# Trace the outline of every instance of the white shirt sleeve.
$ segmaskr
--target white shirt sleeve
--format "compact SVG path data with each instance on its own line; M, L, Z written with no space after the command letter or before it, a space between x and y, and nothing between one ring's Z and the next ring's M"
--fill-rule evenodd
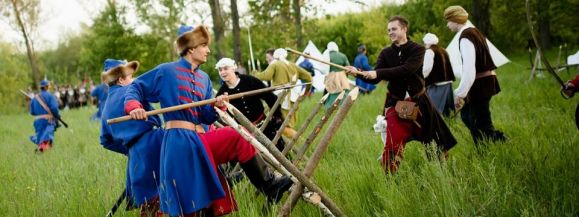
M431 72L433 67L434 57L434 52L431 50L433 49L426 49L424 57L423 68L422 72L425 79L426 78L427 78Z
M473 43L467 39L464 38L460 40L460 51L462 59L462 75L460 83L458 87L455 91L455 95L461 98L465 98L467 95L475 80L476 70L475 62L476 58L475 48Z

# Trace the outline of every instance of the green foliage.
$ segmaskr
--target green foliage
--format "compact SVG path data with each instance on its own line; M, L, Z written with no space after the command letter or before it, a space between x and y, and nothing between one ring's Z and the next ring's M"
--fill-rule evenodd
M407 144L400 170L396 175L385 176L380 167L377 158L383 149L379 136L370 129L377 115L382 111L385 88L383 82L372 95L359 96L342 125L332 139L328 150L314 173L314 180L348 216L576 216L579 211L579 175L578 171L579 135L573 121L578 96L570 100L562 100L556 83L550 78L527 80L527 56L512 56L513 63L499 68L498 75L502 90L490 103L495 126L506 133L510 140L502 144L489 144L479 152L475 147L468 131L459 118L445 120L460 143L451 150L449 159L443 163L427 160L424 146L417 142ZM99 144L99 123L89 121L89 116L95 112L95 108L86 109L63 111L61 116L70 124L70 128L61 128L57 131L54 149L42 155L33 154L34 147L27 138L33 133L32 117L26 114L0 115L0 122L7 123L0 127L0 158L1 196L10 199L0 200L0 214L7 216L104 216L124 188L126 163L126 157L103 149ZM275 216L279 206L274 206L268 214L264 209L265 197L255 194L255 189L246 178L234 187L235 198L239 205L239 211L228 216L235 217ZM323 217L316 207L300 201L291 216ZM300 105L299 118L302 122L322 95L316 94ZM125 211L121 208L115 216L139 216L138 211ZM572 77L574 74L561 73L564 78ZM313 122L322 118L320 113ZM304 137L297 144L303 144Z
M11 45L0 42L0 53L4 54L0 56L0 105L3 105L0 110L0 116L13 113L21 113L25 111L25 96L22 95L19 90L25 90L30 84L30 79L29 74L31 70L28 64L28 61L24 55L18 55L16 51Z

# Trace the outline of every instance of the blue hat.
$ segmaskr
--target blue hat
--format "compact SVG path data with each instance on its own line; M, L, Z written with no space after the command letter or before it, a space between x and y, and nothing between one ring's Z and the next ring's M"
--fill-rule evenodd
M367 48L366 47L364 44L362 44L358 46L358 52L360 53Z
M183 25L181 25L178 30L177 36L179 37L183 35L185 33L193 30L194 28L193 26Z
M46 80L42 80L40 83L40 87L46 87L51 83L49 81L45 79Z
M127 62L123 60L110 59L106 59L104 62L104 70L105 72L111 69L112 68L116 67L123 64L126 64Z

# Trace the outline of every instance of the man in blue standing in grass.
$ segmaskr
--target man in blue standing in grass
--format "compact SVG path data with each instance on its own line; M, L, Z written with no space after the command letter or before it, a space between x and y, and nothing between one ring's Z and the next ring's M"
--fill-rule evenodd
M30 114L35 116L34 126L36 134L30 137L31 141L38 146L36 150L37 151L43 152L53 147L54 133L57 127L59 127L58 120L60 116L58 108L58 102L55 96L47 91L51 83L47 80L42 80L40 83L40 88L41 90L39 94L35 95L30 104Z
M372 70L372 68L369 63L368 58L366 55L367 54L367 50L365 45L360 45L358 48L358 54L355 58L354 63L354 67L360 70L364 71L368 71ZM376 85L364 81L360 78L356 78L355 80L356 86L358 86L363 94L370 94L376 87Z
M110 86L109 98L103 106L100 140L103 147L109 150L126 155L128 156L126 186L126 195L131 206L136 207L140 207L141 212L141 216L161 216L159 209L159 198L158 185L160 153L164 131L160 128L162 123L159 117L155 115L148 117L147 121L128 120L128 121L110 125L105 122L108 119L120 117L125 115L124 109L125 93L128 87L133 81L132 74L138 69L139 63L134 61L128 63L124 61L111 59L107 59L104 64L106 69L103 80ZM146 110L153 110L151 104L143 100L141 103Z

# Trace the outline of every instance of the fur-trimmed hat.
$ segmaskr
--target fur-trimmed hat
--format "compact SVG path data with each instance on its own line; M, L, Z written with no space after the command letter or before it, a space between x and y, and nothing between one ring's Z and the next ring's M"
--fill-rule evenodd
M178 33L178 37L176 41L177 51L180 54L182 54L188 49L196 47L202 44L206 44L209 45L211 41L211 35L206 25L201 25L194 28L192 26L182 25L179 29Z
M127 63L126 61L122 61L122 64L118 64L115 66L106 71L105 76L105 82L110 86L114 85L120 77L131 75L138 70L140 63L137 61L132 61ZM106 60L105 63L106 65Z
M455 6L450 6L444 10L444 18L445 20L454 22L460 24L465 24L468 19L469 14L468 13L464 8L458 5L453 5Z

